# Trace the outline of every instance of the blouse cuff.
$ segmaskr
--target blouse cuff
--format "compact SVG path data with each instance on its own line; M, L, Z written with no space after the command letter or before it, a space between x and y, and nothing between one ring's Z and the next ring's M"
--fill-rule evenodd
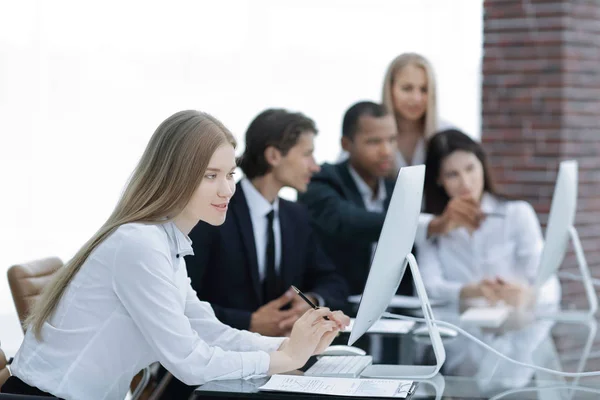
M270 356L267 352L261 351L256 352L250 352L240 353L242 357L243 369L243 375L244 379L249 379L261 377L266 376L268 373L270 365Z
M429 238L427 233L430 222L434 219L434 215L432 214L420 213L418 221L418 225L415 240L415 244L417 247L423 243Z
M460 293L462 289L463 285L461 283L455 282L449 282L448 281L447 286L444 290L446 293L446 299L450 301L451 302L458 303L460 300Z

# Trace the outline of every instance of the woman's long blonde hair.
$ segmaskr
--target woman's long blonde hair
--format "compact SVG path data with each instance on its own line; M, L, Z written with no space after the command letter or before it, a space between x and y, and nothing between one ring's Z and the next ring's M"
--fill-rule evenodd
M423 69L427 77L427 92L428 96L427 109L424 116L423 127L423 135L427 141L438 129L437 103L436 94L436 82L432 66L427 59L420 55L415 53L403 53L395 58L390 64L387 70L384 80L382 98L382 102L391 113L397 118L399 118L394 108L393 93L394 80L398 72L408 65L413 65Z
M213 116L197 111L189 110L179 112L166 119L153 134L120 199L107 221L64 267L60 268L34 305L31 313L27 319L26 324L41 341L41 330L44 323L53 313L68 285L92 252L121 225L133 222L160 223L173 219L186 206L194 192L200 184L213 153L224 144L236 145L235 139L229 130Z

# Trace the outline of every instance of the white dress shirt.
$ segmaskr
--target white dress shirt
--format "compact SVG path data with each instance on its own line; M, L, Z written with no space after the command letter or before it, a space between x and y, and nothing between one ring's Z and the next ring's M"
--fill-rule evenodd
M257 334L231 328L218 321L210 305L199 300L190 285L183 256L192 254L191 241L171 221L163 224L149 224L133 223L121 226L95 249L69 284L54 313L43 325L41 342L28 330L11 367L13 374L30 385L64 399L124 399L133 376L144 367L158 361L180 380L189 385L199 385L211 380L245 378L264 375L268 372L270 360L268 352L278 349L284 339L263 337Z
M275 268L278 273L281 267L282 247L281 228L279 216L279 197L276 198L273 204L269 203L247 178L243 178L240 182L249 208L256 248L259 278L262 283L266 275L266 250L268 238L267 230L268 226L267 214L272 210L274 211L273 229L275 242ZM317 306L322 307L326 305L323 297L317 293L311 292L304 293L310 295L317 301Z
M509 282L517 282L529 285L533 285L536 278L543 246L543 239L539 221L531 205L523 201L505 201L486 193L482 197L481 208L484 213L495 212L504 216L488 216L477 230L470 234L465 227L458 228L445 235L425 240L419 244L417 255L420 270L428 295L433 298L454 302L458 302L461 290L466 284L475 283L487 278L494 278L498 276ZM547 284L548 299L555 301L560 290L555 276Z
M374 197L373 190L368 185L350 164L347 165L351 176L356 184L365 205L365 207L368 211L377 212L385 212L384 205L387 195L384 178L380 178L378 182L378 188L377 193Z
M348 163L349 172L355 183L363 200L363 202L367 211L385 213L385 202L388 196L383 178L379 179L377 196L373 197L373 192L352 166ZM434 217L434 215L422 213L419 216L415 240L415 245L424 242L427 238L427 232L429 224ZM377 242L374 242L371 258L373 257Z
M351 176L357 187L367 211L382 213L385 213L385 201L387 197L387 193L384 179L380 178L378 182L378 188L377 193L374 197L373 191L368 185L350 164L347 165ZM377 242L373 242L370 260L373 258L377 244Z
M241 180L241 185L249 208L255 242L257 257L259 277L262 283L266 275L266 252L268 236L267 230L268 226L267 214L274 210L273 228L275 243L275 270L279 271L281 259L281 230L279 216L279 200L278 196L272 204L267 201L248 179L245 178Z

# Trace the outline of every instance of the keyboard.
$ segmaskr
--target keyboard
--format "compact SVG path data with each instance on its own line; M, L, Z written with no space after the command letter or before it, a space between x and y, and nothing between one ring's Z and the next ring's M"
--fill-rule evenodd
M323 356L305 372L305 376L338 377L343 377L354 378L358 377L363 370L372 363L372 356Z

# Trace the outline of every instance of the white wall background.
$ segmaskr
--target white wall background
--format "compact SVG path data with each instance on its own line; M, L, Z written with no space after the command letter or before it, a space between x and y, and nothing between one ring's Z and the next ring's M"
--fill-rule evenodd
M243 134L250 120L266 107L277 106L301 111L315 119L320 130L315 150L318 162L335 160L338 154L341 120L344 110L355 101L366 99L379 100L384 71L391 59L401 52L416 51L431 59L439 82L439 105L441 116L478 138L480 122L480 68L482 33L482 0L376 0L228 1L110 2L0 0L0 183L4 193L0 197L0 209L5 210L0 227L0 317L0 341L7 332L19 332L5 276L6 269L13 263L53 255L67 259L107 218L125 182L157 125L176 110L195 108L217 115L243 142ZM18 343L14 334L6 345L9 355Z

